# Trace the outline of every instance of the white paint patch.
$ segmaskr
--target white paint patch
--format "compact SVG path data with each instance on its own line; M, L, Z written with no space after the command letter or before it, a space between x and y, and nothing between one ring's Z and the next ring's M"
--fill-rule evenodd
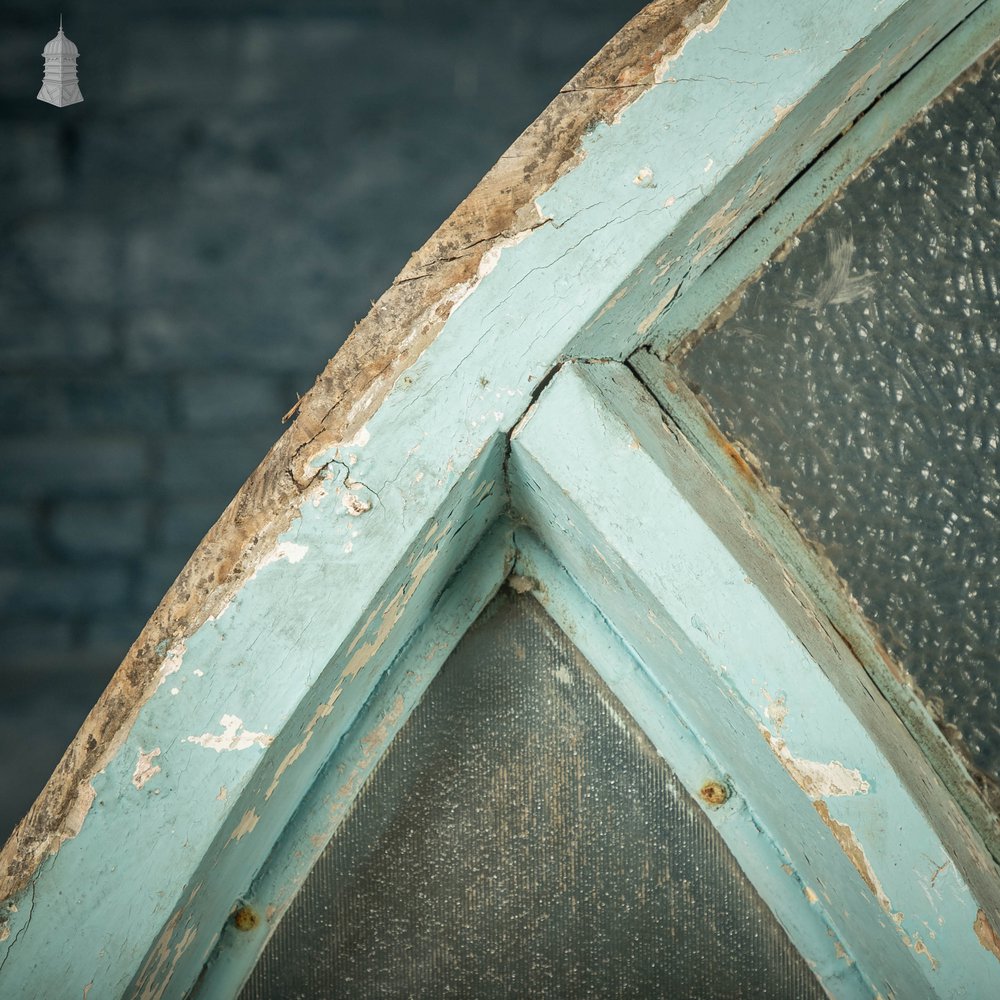
M714 164L714 158L708 158L703 171L705 173L709 172Z
M648 167L642 167L633 179L633 184L642 187L647 188L655 186L653 182L653 171Z
M567 686L573 686L573 676L566 666L563 664L558 667L554 672L555 678L561 683Z
M359 516L371 510L372 503L355 494L347 492L342 499L343 505L349 514L353 516Z
M220 723L224 731L220 734L205 733L200 736L188 736L184 742L193 743L218 752L247 749L255 745L265 748L273 742L273 736L263 732L251 732L245 728L243 722L239 717L227 714L221 717Z
M303 557L309 550L309 545L299 545L294 542L281 542L278 546L278 553L279 557L283 557L292 563L301 562Z
M172 687L170 691L171 696L175 696L179 694L180 690L178 687Z
M182 640L177 645L169 649L158 671L159 679L157 687L161 686L165 682L167 677L179 671L186 651L186 641Z
M220 789L216 797L216 800L221 801L225 801L228 796L228 789L224 784Z
M789 774L811 799L868 794L870 786L858 769L848 768L838 761L824 763L796 757L791 752L783 738L771 734L764 726L757 724L778 760Z
M201 670L197 668L193 670L193 675L197 677L203 677L205 673Z
M157 747L146 753L140 747L137 763L131 780L135 788L140 789L161 770L161 766L152 764L153 759L161 755L161 749Z
M720 9L714 18L709 21L700 23L693 26L679 48L675 52L669 53L661 60L654 72L654 82L658 84L664 81L667 70L674 62L681 58L688 44L697 36L714 30L728 6L728 1ZM689 26L686 22L685 27Z
M254 580L260 571L269 565L284 559L293 564L300 562L308 552L308 547L291 541L281 541L275 547L262 558L247 582Z
M663 207L668 208L674 205L676 201L676 197L672 195L666 198L663 204Z

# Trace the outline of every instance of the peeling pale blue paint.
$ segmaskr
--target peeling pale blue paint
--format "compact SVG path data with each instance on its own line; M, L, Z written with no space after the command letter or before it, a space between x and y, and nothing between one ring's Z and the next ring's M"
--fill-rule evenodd
M1000 36L1000 3L991 0L981 5L939 43L932 56L919 63L841 138L752 225L729 251L686 288L683 298L652 328L653 349L664 358L693 331L700 329L722 300L734 292L845 183L914 116L914 112L936 99L955 78L981 57Z
M729 778L725 768L679 714L669 692L660 686L566 570L529 532L523 529L517 532L517 570L540 582L535 596L600 674L686 786L696 802L698 791L707 779ZM871 991L835 930L825 920L823 911L812 904L789 858L762 828L738 789L721 808L705 809L710 821L717 827L739 863L822 982L839 998L870 998Z
M49 998L122 995L131 986L144 996L180 996L194 980L248 871L255 871L331 748L455 569L503 507L503 441L554 364L569 351L620 357L630 352L651 309L669 308L668 296L716 255L744 218L780 188L846 120L973 5L893 0L872 11L842 1L804 10L792 0L730 0L715 28L694 38L668 68L671 76L632 103L613 126L599 126L585 141L585 159L538 200L548 222L514 238L485 261L475 284L455 292L457 304L435 342L394 386L356 439L310 459L324 474L304 495L299 518L223 612L166 650L163 676L108 766L93 781L93 800L79 833L44 863L10 919L0 950L0 993L30 989ZM226 716L265 736L234 752L214 752L187 737L223 733ZM135 788L136 761L155 746L159 771ZM749 664L737 660L716 683L746 687ZM774 121L774 105L792 106L784 127L754 148ZM724 574L729 588L755 612L754 598L735 576ZM814 127L864 77L847 110ZM931 28L904 60L891 61L926 24ZM714 80L723 47L734 81ZM778 674L792 678L800 661L787 652ZM746 38L767 39L767 53L742 49ZM631 181L644 166L656 180L646 188ZM851 765L876 772L883 763L867 756ZM823 745L808 745L814 760L828 759ZM588 569L602 578L610 570L598 560ZM814 710L805 691L795 711ZM699 649L704 638L679 636ZM875 40L863 41L884 17ZM247 830L250 809L260 820Z
M607 253L601 241L588 241L593 263L617 274L616 292L602 300L582 325L568 354L585 357L627 357L659 319L662 296L693 283L735 235L781 192L786 184L905 70L983 0L967 0L949 6L946 18L941 5L912 3L801 5L742 3L730 0L714 28L691 39L649 97L628 107L614 126L599 126L585 139L585 161L537 201L546 216L569 221L581 232L594 231L608 221L592 192L605 190L617 203L616 226L628 231L627 241L642 248L640 267ZM636 150L632 162L612 173L605 150ZM641 166L656 176L656 187L638 188L631 181ZM653 147L647 141L651 132L661 138Z
M240 893L240 900L258 913L259 923L251 932L238 931L228 924L194 995L207 998L236 996L285 910L333 834L348 813L362 784L466 630L470 627L503 582L513 562L512 529L502 519L486 535L435 604L434 610L390 667L346 738L340 742L278 841L259 876Z
M587 586L588 595L633 647L653 679L687 723L709 746L772 838L785 851L869 983L886 996L988 996L1000 993L1000 963L977 939L974 929L980 905L967 877L971 870L977 890L995 888L995 876L975 869L976 857L965 852L957 811L895 717L874 691L845 644L833 641L784 578L780 564L686 443L663 430L662 412L627 370L616 364L564 365L514 439L510 464L514 501L558 561ZM913 868L920 858L961 861L951 867L947 892L934 893ZM798 761L841 762L820 781L782 756L777 737ZM573 427L573 451L562 446L560 428ZM775 717L772 692L780 692L787 712Z

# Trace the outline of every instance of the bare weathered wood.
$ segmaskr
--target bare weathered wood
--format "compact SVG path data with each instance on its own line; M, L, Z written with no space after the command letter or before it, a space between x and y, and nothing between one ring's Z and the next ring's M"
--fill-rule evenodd
M18 895L40 862L79 830L92 803L90 780L114 754L152 688L166 652L224 607L296 517L302 493L320 471L310 463L333 443L351 440L395 382L438 334L461 296L475 283L482 261L490 251L542 224L534 201L580 157L582 136L598 122L609 122L652 84L655 68L667 52L678 49L692 30L716 16L726 0L659 0L642 10L573 78L411 260L352 333L299 404L298 415L213 526L160 603L40 795L0 852L0 899Z
M297 419L210 533L142 635L41 800L5 850L6 891L17 894L0 934L0 986L31 984L50 995L182 996L196 979L245 888L263 865L329 753L349 732L391 664L431 615L441 592L507 503L508 437L568 354L621 358L642 342L687 281L709 265L753 211L790 181L840 128L976 4L963 0L945 10L930 0L886 0L872 7L839 2L804 8L793 0L722 0L709 3L654 3L566 88L396 280L304 399ZM775 115L774 95L798 110Z

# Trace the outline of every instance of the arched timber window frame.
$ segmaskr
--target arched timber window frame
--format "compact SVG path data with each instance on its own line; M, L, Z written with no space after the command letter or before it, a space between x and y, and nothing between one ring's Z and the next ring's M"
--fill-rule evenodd
M650 4L581 71L406 267L301 403L299 415L202 544L139 638L39 800L3 851L0 991L6 996L233 996L315 858L448 652L512 572L578 644L689 789L722 777L735 793L709 816L752 881L832 996L1000 996L1000 891L997 822L920 702L899 683L875 636L683 385L669 359L677 345L892 134L1000 37L1000 2L893 0L802 5L791 0L690 0ZM790 714L780 735L767 707L779 693ZM315 780L333 753L339 766L336 790ZM859 775L854 795L831 787L841 771ZM234 911L255 914L236 929Z

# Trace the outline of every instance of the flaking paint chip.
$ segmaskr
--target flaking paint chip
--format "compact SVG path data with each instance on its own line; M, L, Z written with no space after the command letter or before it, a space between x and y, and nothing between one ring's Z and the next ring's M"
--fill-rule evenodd
M372 503L353 493L347 493L342 499L342 503L349 514L353 516L359 516L371 510Z

